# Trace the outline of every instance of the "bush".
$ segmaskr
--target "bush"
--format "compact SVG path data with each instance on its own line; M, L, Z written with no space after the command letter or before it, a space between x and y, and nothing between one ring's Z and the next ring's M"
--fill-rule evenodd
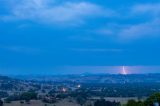
M14 95L10 96L7 98L5 100L6 103L11 103L9 102L13 101L26 100L24 101L36 100L37 98L37 93L31 92L25 92L19 95Z
M94 104L94 106L120 106L120 103L118 102L113 102L107 101L104 99L100 99L102 100L97 100ZM134 106L136 106L135 104Z
M156 102L160 104L160 93L157 93L152 95L145 101L145 105L146 105L149 106L147 105L151 106L155 103L153 102Z
M0 100L0 106L3 106L3 102L4 101Z
M35 99L36 101L37 97L37 93L31 92L25 92L20 95L20 100L30 100Z
M24 104L24 101L21 100L20 103L23 104Z
M143 102L142 101L138 101L138 102L134 100L129 100L126 105L127 106L145 106Z
M81 105L82 106L84 103L85 105L86 99L81 96L78 96L76 99L77 103Z

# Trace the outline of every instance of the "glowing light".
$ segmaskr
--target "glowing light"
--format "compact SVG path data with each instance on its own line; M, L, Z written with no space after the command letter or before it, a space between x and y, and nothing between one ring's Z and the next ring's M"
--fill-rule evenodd
M82 86L80 84L76 87L80 88Z
M122 74L125 75L127 75L127 70L126 72L124 65L123 67Z
M64 88L61 90L64 92L68 91Z

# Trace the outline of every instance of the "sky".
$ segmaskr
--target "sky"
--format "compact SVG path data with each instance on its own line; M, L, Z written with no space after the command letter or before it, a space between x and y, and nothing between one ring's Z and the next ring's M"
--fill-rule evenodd
M126 66L129 73L145 73L160 72L160 21L160 0L0 0L0 74L62 74L87 73L85 72L94 73L120 73L122 69L122 66Z

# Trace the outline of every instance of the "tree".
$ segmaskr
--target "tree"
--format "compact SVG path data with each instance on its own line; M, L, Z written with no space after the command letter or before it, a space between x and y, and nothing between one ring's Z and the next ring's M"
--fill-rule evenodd
M94 106L120 106L120 103L118 102L113 101L115 102L106 101L105 99L104 99L100 99L102 100L97 100L94 104Z
M3 102L4 101L0 100L0 106L3 106Z
M126 105L127 106L146 106L143 104L145 103L141 101L129 100Z
M160 93L157 93L152 95L148 98L147 99L145 102L145 105L150 106L154 106L152 105L156 102L160 104Z
M25 102L26 104L30 104L30 100L28 99L26 99Z
M23 104L24 104L24 101L21 100L20 103Z
M7 103L11 103L11 99L9 98L7 98L3 100L5 101L3 102Z
M81 105L82 106L84 103L85 105L86 99L81 96L78 96L76 99L77 103Z
M126 106L136 106L137 104L138 103L134 100L130 100L128 101Z
M20 100L24 100L28 101L33 99L37 99L37 93L31 92L25 92L20 95Z
M2 91L0 91L0 98L4 98L9 96L10 95L6 92Z

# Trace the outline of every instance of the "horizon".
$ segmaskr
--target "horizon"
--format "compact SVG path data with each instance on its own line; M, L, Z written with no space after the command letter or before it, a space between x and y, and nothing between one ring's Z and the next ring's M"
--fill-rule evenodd
M30 72L32 73L27 72L27 73L22 72L14 73L8 73L8 72L6 73L4 72L0 74L0 75L9 76L20 76L18 75L23 76L23 75L26 76L30 76L28 75L35 76L45 76L54 75L52 76L57 75L94 75L101 74L116 75L120 75L118 74L124 75L128 75L149 74L160 74L160 67L153 66L147 67L141 66L105 66L101 67L103 66L98 66L98 69L97 66L95 71L94 68L95 67L84 67L82 68L78 67L74 67L70 68L69 66L68 70L65 66L64 70L56 70L51 72L51 71L46 72L48 73L34 73ZM84 69L87 71L82 71L82 69ZM123 67L124 67L125 71L124 73ZM141 70L146 70L142 72ZM76 72L74 71L78 71L78 73ZM54 72L57 71L57 73Z
M45 76L43 77L48 76L73 76L71 75L76 76L81 76L96 75L120 75L124 76L137 75L158 75L156 74L160 75L160 73L137 73L125 74L117 73L113 74L109 73L82 73L78 74L49 74L51 75L47 74L0 74L0 76L2 76L6 77L4 76L9 77L13 77L24 76L37 77L41 77Z

